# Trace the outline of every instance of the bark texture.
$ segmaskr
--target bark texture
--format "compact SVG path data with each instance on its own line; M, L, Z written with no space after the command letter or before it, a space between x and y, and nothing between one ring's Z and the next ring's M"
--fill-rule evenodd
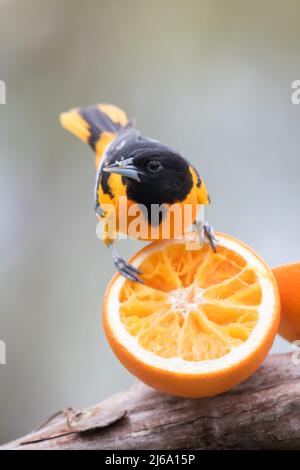
M0 449L98 449L114 450L167 449L300 449L300 365L295 365L290 354L270 355L261 367L250 379L231 391L215 397L202 399L184 399L160 393L141 383L136 384L128 390L115 395L95 406L82 410L66 409L49 418L41 427L22 438L1 447Z

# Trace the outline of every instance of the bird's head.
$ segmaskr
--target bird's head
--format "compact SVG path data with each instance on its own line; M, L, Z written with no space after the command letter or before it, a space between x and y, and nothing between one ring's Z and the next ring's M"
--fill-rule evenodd
M135 202L147 204L152 203L160 204L165 203L174 203L184 201L193 188L194 183L190 165L188 161L181 156L178 152L158 142L145 139L134 146L126 152L122 151L118 159L114 158L114 162L105 167L103 171L107 173L112 173L121 175L126 187L127 196Z

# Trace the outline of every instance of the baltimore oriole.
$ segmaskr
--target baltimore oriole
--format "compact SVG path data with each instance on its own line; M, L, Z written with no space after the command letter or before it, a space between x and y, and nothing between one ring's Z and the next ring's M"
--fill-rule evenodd
M186 221L175 222L175 217L172 213L168 219L161 211L158 218L149 215L153 204L166 207L176 204L182 209L189 204L192 208L192 222L196 221L199 204L207 205L210 201L205 185L195 168L175 150L155 140L145 137L136 129L133 121L129 121L124 111L116 106L108 104L99 104L94 106L73 109L60 115L60 119L62 126L90 145L95 153L96 167L97 172L95 190L95 209L97 216L101 219L107 212L103 207L113 207L119 221L120 211L128 212L133 203L148 209L144 217L147 228L146 233L134 237L146 240L153 239L151 230L156 226L156 238L162 238L165 220L170 224L169 238L173 238L186 229ZM124 276L133 281L142 281L139 277L140 271L126 262L117 252L112 238L108 232L104 240L110 249L112 254L115 266ZM216 240L209 225L204 223L203 232L214 250L216 245ZM122 195L127 203L120 210L119 201ZM118 222L116 230L122 230ZM129 222L134 217L130 215ZM132 235L126 228L128 235Z

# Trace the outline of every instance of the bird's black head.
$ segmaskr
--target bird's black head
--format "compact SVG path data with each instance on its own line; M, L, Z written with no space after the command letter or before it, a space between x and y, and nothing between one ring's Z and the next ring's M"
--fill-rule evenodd
M115 157L113 162L104 168L105 172L118 174L122 176L123 181L126 185L127 196L135 202L147 205L152 204L174 203L183 201L192 189L193 181L188 162L177 152L166 146L158 142L142 138L129 148L123 148L119 156L119 160Z

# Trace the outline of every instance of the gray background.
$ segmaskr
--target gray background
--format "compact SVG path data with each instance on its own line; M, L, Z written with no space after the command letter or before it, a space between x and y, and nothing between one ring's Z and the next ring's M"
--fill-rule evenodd
M93 210L94 165L91 150L61 129L58 123L58 113L75 105L110 102L123 106L131 117L136 116L142 132L177 148L196 165L207 184L213 203L205 215L216 228L234 235L251 245L272 265L300 258L299 231L299 183L300 107L291 103L291 81L300 77L299 51L300 37L299 22L300 6L298 1L238 1L112 0L0 0L0 78L7 83L7 105L0 105L0 157L1 253L0 338L7 343L7 366L0 366L0 441L5 441L26 432L50 414L67 405L88 405L128 386L135 380L116 360L106 342L101 326L101 303L104 289L114 270L109 253L95 237L96 221ZM127 256L139 247L138 242L122 241L120 250ZM276 339L275 350L289 350L290 346Z

